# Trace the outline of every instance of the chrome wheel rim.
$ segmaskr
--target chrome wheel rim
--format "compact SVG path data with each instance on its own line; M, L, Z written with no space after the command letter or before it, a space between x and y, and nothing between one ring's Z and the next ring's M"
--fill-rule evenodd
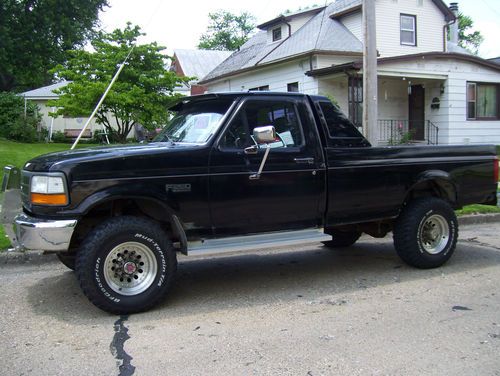
M440 215L434 214L427 218L421 223L420 230L420 237L422 245L426 252L430 254L438 254L445 249L449 239L449 226L445 218Z
M158 267L156 258L152 250L143 244L136 242L126 242L118 245L111 250L105 260L104 265L104 277L106 282L111 289L119 294L128 296L140 294L149 288L153 282L157 274Z

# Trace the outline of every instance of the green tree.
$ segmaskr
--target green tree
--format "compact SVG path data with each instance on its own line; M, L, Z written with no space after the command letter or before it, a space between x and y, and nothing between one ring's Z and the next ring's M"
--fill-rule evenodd
M480 44L483 42L484 38L479 31L472 32L468 30L473 27L474 23L471 17L465 15L459 12L458 21L458 25L459 33L458 37L459 41L459 45L477 55Z
M41 116L39 114L38 106L30 101L27 101L25 109L24 97L23 98L13 93L4 92L0 92L0 137L23 142L32 142L36 141L37 131L40 127Z
M50 83L53 77L48 71L57 64L64 62L66 50L82 47L90 36L98 21L98 12L108 5L106 0L3 0L0 3L0 91L20 91L42 86Z
M236 50L248 40L251 32L255 29L255 18L250 14L246 12L236 15L223 10L220 10L214 13L209 13L209 25L206 33L202 34L197 48L203 49L216 50L225 50L232 51Z
M136 45L133 49L124 68L96 115L96 121L104 125L109 133L115 135L117 141L123 142L135 124L140 124L150 129L165 124L169 117L166 107L181 95L173 93L173 89L192 78L181 78L166 69L166 60L171 59L160 52L165 49L155 43ZM138 26L132 27L129 22L124 30L117 29L110 33L99 32L91 43L94 51L76 50L69 51L69 57L65 65L58 65L53 71L58 78L72 81L67 85L59 90L60 96L58 100L50 101L48 106L54 106L59 108L52 116L64 115L74 117L89 116L98 102L120 65L142 34Z

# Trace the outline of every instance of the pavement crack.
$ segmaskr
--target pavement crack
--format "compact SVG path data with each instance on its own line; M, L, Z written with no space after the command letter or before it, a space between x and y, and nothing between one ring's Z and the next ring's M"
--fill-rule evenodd
M470 243L481 246L491 248L498 250L500 250L500 247L486 243L477 240L477 237L473 237L471 238L465 239L461 239L462 242Z
M128 315L122 315L114 324L114 334L110 347L111 354L115 357L116 361L119 371L118 376L129 376L133 375L135 371L135 367L131 363L132 357L125 352L124 345L127 340L131 338L128 334L128 329L125 325L125 321L127 321L129 317Z

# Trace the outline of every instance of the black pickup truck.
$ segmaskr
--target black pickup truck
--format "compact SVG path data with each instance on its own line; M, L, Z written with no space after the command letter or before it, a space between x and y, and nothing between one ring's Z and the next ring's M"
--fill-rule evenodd
M419 268L439 267L450 258L456 246L458 230L454 209L473 203L496 204L498 160L493 146L429 146L373 147L341 112L325 97L283 93L225 93L187 97L170 109L177 113L154 142L140 145L83 149L40 156L26 163L21 172L12 169L6 174L4 211L15 202L14 175L20 175L22 211L13 221L11 239L18 248L55 252L64 264L75 270L84 293L98 308L115 313L130 313L149 309L166 295L176 270L176 254L197 255L260 249L322 240L327 247L346 247L355 243L362 233L381 238L392 231L396 251L405 262Z

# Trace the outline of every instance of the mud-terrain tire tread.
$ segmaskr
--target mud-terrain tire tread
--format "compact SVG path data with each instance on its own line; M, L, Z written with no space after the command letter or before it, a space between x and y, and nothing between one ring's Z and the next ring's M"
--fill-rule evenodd
M149 219L131 216L121 216L112 218L100 224L89 233L77 252L75 269L81 289L90 301L99 308L113 314L127 314L147 311L164 299L174 278L177 267L176 253L168 236L157 223ZM136 231L147 234L161 247L166 259L166 277L160 288L155 287L155 282L144 292L136 296L121 298L130 302L125 307L112 302L99 291L93 276L95 260L98 253L104 246L103 242L112 239L113 234L126 233L132 234ZM157 289L149 299L145 301L136 297L149 292L152 288ZM106 257L107 253L101 256Z
M393 240L396 251L400 258L406 263L412 266L422 269L436 268L447 262L454 252L458 237L458 222L455 213L449 204L445 201L441 199L433 197L417 198L409 203L401 212L395 223L393 231ZM443 251L437 254L432 254L424 252L419 248L418 229L420 224L423 219L432 214L439 214L447 221L450 231L448 243Z

